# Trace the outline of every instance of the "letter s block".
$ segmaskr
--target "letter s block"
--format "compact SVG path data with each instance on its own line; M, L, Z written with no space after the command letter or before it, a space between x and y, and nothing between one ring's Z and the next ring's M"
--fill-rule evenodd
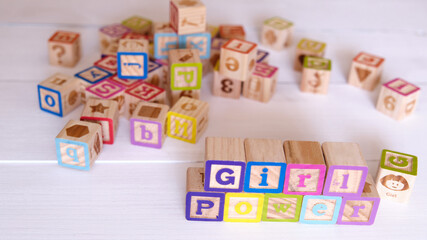
M262 217L262 221L275 222L298 222L299 220L303 195L293 195L279 194L265 193L264 204Z
M170 69L169 71L170 75L171 89L174 90L196 90L201 88L202 74L202 64L199 55L199 51L195 49L174 49L169 51L169 65Z
M248 80L255 67L257 52L257 44L254 43L236 39L231 39L225 44L221 47L220 60L220 73L225 76L237 80L244 81Z
M303 67L301 85L300 83L300 88L302 92L307 92L317 94L327 94L329 85L331 70L331 60L323 58L314 57L306 56L304 59Z
M260 222L261 220L264 202L264 194L256 193L226 193L225 197L224 216L224 222Z
M303 66L305 56L322 57L324 56L325 51L326 47L326 43L316 41L304 38L298 43L294 62L294 69L297 71L301 71Z
M301 223L314 224L336 224L340 210L342 199L341 197L327 196L308 195L304 196L302 205L301 209L300 220Z

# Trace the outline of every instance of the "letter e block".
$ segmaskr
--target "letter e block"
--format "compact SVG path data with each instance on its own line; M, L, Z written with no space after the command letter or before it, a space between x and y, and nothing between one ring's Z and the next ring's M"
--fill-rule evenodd
M374 90L380 81L384 65L384 58L372 55L367 53L361 52L353 59L348 79L348 84L370 91Z
M316 41L308 39L302 39L298 44L297 46L295 59L294 64L294 69L297 71L301 71L303 66L305 56L322 57L324 56L325 51L326 47L326 43Z
M302 92L306 92L318 94L327 94L329 85L331 70L331 60L327 59L307 56L304 59L302 74L302 78L300 88Z
M293 32L293 23L279 17L272 17L272 18L265 20L262 28L261 39L262 44L267 46L275 50L281 50L290 45L292 40Z
M170 25L173 30L179 35L197 33L206 31L206 7L201 1L197 0L170 0Z
M101 28L100 29L99 34L101 50L102 54L110 55L110 52L108 49L118 44L119 40L126 34L131 32L131 29L121 24L111 24L113 25L108 25Z
M169 72L170 74L171 90L196 90L201 88L202 74L202 64L199 55L198 50L194 49L175 49L169 51L169 64L170 68Z
M52 65L62 66L69 67L74 67L80 59L81 55L80 38L80 34L72 32L56 31L51 37L48 41L49 55L49 63Z
M299 195L295 195L277 194L266 193L265 195L263 211L262 217L262 221L275 222L299 222L302 200L303 196Z
M247 81L254 69L256 61L257 49L257 44L254 43L236 39L231 39L225 44L221 47L220 60L220 73L225 76L229 77L233 79L243 81Z
M337 221L342 201L342 197L326 196L308 195L304 196L302 205L301 209L300 220L301 223L312 224L335 224Z
M260 222L262 215L264 198L264 194L254 193L225 193L224 220L226 222Z

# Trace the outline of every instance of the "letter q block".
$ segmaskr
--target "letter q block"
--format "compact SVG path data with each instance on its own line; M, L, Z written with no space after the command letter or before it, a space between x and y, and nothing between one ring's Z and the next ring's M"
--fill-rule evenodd
M220 73L225 76L235 80L246 81L248 80L255 67L257 52L257 44L250 42L242 40L235 39L231 39L225 44L221 47L220 60Z
M169 51L169 64L170 68L169 72L170 74L171 90L196 90L201 88L202 74L202 64L199 55L199 51L195 49L175 49Z

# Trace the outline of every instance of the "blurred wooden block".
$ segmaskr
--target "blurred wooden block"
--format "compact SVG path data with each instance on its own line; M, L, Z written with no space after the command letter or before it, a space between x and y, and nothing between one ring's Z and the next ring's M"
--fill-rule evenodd
M86 101L86 95L85 97L86 88L103 80L112 77L113 74L107 71L95 66L93 66L79 72L74 75L78 80L79 78L80 85L80 89L81 99L84 104Z
M120 85L126 89L128 89L140 83L140 80L133 79L122 79L120 78L116 75L113 76L108 79Z
M300 218L300 222L308 224L335 224L337 221L342 201L342 197L328 196L311 195L307 195L303 197Z
M275 50L282 50L286 47L290 46L292 41L293 33L294 26L293 28L293 23L287 20L283 19L279 17L273 17L264 21L261 34L261 40L262 44L267 46Z
M170 25L173 30L179 35L195 33L204 32L206 31L206 7L201 1L197 0L170 0Z
M87 99L92 98L102 99L107 100L113 100L117 102L118 104L118 109L120 114L123 115L125 112L125 98L124 93L126 89L126 88L110 79L105 79L97 83L86 88L86 90L85 95Z
M208 32L202 32L200 33L195 33L183 35L179 35L179 47L182 49L194 49L199 50L199 55L200 59L209 59L210 57L211 43L211 34Z
M330 80L331 70L331 60L323 58L321 58L306 56L304 59L302 74L302 78L300 88L302 92L306 92L318 94L327 94Z
M99 33L101 52L103 54L109 55L112 52L106 50L111 46L109 45L117 44L122 36L127 33L132 32L130 31L132 30L127 27L120 24L111 24L113 25L108 25L101 28L100 27Z
M268 64L269 60L269 53L266 51L265 51L258 49L256 58L256 62L259 63L263 63Z
M233 79L243 81L247 81L254 69L256 61L257 48L257 44L254 43L236 39L231 39L225 44L221 47L220 60L220 73L225 76L229 77Z
M270 193L265 193L264 203L262 217L262 221L273 222L298 222L300 217L301 206L303 197L304 196L298 195L274 194Z
M154 61L149 60L148 65L148 76L146 80L144 81L146 82L156 86L164 89L168 87L167 82L164 81L165 78L167 78L167 76L164 76L163 66L160 64Z
M202 74L202 64L199 55L199 51L195 49L174 49L169 51L169 59L170 86L171 90L197 90L201 88Z
M170 96L171 106L172 106L176 104L180 98L185 97L199 100L200 98L200 94L201 90L171 90L173 91L170 91L171 98Z
M72 32L61 31L57 31L52 35L48 41L49 57L49 63L52 65L62 66L69 67L73 67L77 64L81 57L80 34Z
M164 90L154 85L148 83L144 81L139 81L139 83L125 91L125 116L129 119L132 115L138 103L142 101L165 104L166 100L166 95Z
M119 42L119 46L117 54L117 74L119 78L132 79L146 79L148 75L148 40L142 39L121 39Z
M323 57L325 52L326 47L326 43L316 41L304 38L299 42L297 46L294 64L294 69L297 71L301 71L303 66L305 56L319 57Z
M169 50L179 48L178 36L173 30L170 26L169 23L155 23L153 27L154 37L154 55L155 59L167 59L168 57Z
M242 88L242 82L238 80L235 80L225 77L219 73L219 63L218 61L216 67L215 65L212 90L212 94L215 96L223 97L228 98L239 99L241 94Z
M234 39L245 40L246 38L246 36L244 28L242 25L220 25L219 28L219 34L220 38L229 39Z
M264 202L264 194L256 193L225 193L224 220L226 222L260 222L261 220Z
M132 32L143 34L149 34L151 30L152 26L152 21L148 19L138 16L135 15L122 21L122 25L130 29L131 29Z
M374 90L380 81L384 65L384 58L373 55L367 53L361 52L353 59L348 79L348 84L370 91Z
M117 58L118 57L109 55L110 56L107 56L103 57L94 63L94 66L98 67L102 69L111 73L112 74L116 74L117 72Z
M229 41L227 39L217 38L212 38L211 47L210 56L209 60L212 67L214 68L219 60L220 58L221 47L226 43Z
M276 90L277 81L278 77L278 68L276 67L261 63L257 63L255 66L255 69L248 81L243 82L243 97L247 98L265 103L269 101L274 94Z

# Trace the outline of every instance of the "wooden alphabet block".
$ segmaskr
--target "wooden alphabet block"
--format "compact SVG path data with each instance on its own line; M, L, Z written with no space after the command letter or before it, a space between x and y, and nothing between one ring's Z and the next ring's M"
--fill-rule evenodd
M294 63L294 69L297 71L301 71L303 66L305 56L319 57L323 57L325 52L326 44L326 43L316 41L304 38L298 43L296 51L296 55Z
M181 97L178 101L170 110L168 113L167 126L167 135L170 137L187 142L192 143L196 143L197 141L206 129L208 124L208 120L209 104L206 102L186 97Z
M326 142L322 144L322 148L327 166L327 175L323 192L324 195L333 196L358 197L362 194L368 172L367 164L362 155L358 144L354 143L334 142Z
M80 34L72 32L58 31L53 34L48 41L49 55L49 63L52 65L62 66L69 67L74 67L80 59L81 55L80 38Z
M88 98L88 99L81 115L80 120L83 121L95 122L100 124L102 128L102 138L104 144L113 144L116 134L119 122L119 116L118 103L113 100L107 100L92 98Z
M166 59L168 58L169 50L179 48L178 36L173 30L170 26L169 23L155 23L153 28L154 36L154 55L155 59Z
M180 98L185 97L199 100L200 98L200 91L202 90L174 90L170 92L171 98L171 104L172 106L176 104Z
M261 63L257 63L253 72L249 80L244 82L243 83L243 96L247 98L262 102L268 102L271 98L275 92L277 83L278 73L278 68L276 67Z
M246 36L244 28L242 25L220 25L219 28L219 32L220 38L227 39L234 39L245 40L246 38Z
M196 90L201 88L202 74L202 64L199 55L198 50L194 49L174 49L169 51L170 82L171 82L170 88L173 90Z
M166 122L169 106L162 104L146 102L140 101L134 111L130 120L130 127L131 143L134 145L156 148L161 148L163 144L166 137Z
M304 196L298 195L274 194L270 193L265 193L264 203L262 217L262 221L275 222L298 222L300 217L301 206L303 197Z
M119 78L134 79L146 79L148 74L148 40L142 39L121 39L119 42L119 46L117 54L117 73Z
M141 101L143 101L163 104L166 100L165 90L153 85L148 83L144 81L139 81L139 83L125 91L125 116L129 119L132 115L137 105Z
M206 7L201 1L197 0L170 0L170 25L173 30L179 35L197 33L206 31Z
M342 197L327 196L307 195L303 197L303 201L301 209L300 220L301 223L312 224L335 224L337 221L342 201Z
M129 18L122 21L122 25L128 28L133 32L141 34L149 34L151 30L152 26L152 21L148 19L138 16L133 16Z
M272 17L272 18L265 20L263 24L261 36L261 40L262 44L267 46L275 50L281 50L290 45L292 40L293 34L293 23L287 20L283 19L279 17Z
M418 159L416 156L398 152L383 149L380 164L377 175L376 183L376 187L381 198L383 198L397 202L404 203L408 202L414 186L415 180L417 175Z
M220 60L220 73L225 76L229 77L233 79L243 81L247 81L254 69L256 61L257 48L257 44L254 43L236 39L231 39L225 44L221 47Z
M118 44L119 41L122 36L127 33L131 32L131 29L121 24L113 24L111 25L105 26L100 29L99 34L100 39L101 53L108 55L111 52L106 50L113 44Z
M420 93L420 88L415 85L408 82L402 79L398 78L393 80L382 85L381 91L379 95L376 108L379 111L399 121L411 115L414 111L418 102L418 98Z
M120 78L116 75L113 76L108 79L120 85L126 89L128 89L134 86L139 84L140 82L140 80L133 79L122 79Z
M179 35L179 46L180 48L189 49L195 49L199 50L199 53L200 59L209 59L210 57L211 41L211 36L209 32L204 32L200 33L196 33L184 35Z
M271 193L281 193L283 190L283 186L285 178L286 168L286 164L284 152L281 140L273 139L253 139L249 138L244 140L246 160L247 162L244 187L244 192Z
M217 62L217 63L214 70L214 74L212 92L214 96L218 96L228 98L239 99L241 94L242 88L242 82L238 80L234 80L224 76L219 73L219 62Z
M187 169L187 180L186 211L186 219L194 221L223 221L224 209L225 193L209 192L204 191L204 183L205 173L203 168L191 167Z
M112 76L113 74L98 67L94 66L92 66L75 74L74 76L78 79L79 79L80 85L80 91L82 102L85 103L86 101L85 91L87 87L88 87L99 82Z
M256 63L263 63L268 64L269 60L269 53L267 51L259 50L258 48L256 59Z
M264 194L256 193L225 193L224 220L226 222L260 222L262 215L264 198Z
M226 43L228 42L228 39L216 38L212 38L211 44L211 48L210 55L211 55L209 60L212 67L215 67L220 58L221 47Z
M106 79L97 83L86 88L86 90L85 95L87 99L92 98L102 99L109 100L113 100L117 102L118 104L118 109L120 114L124 114L125 112L125 98L124 93L126 88L110 79Z
M208 137L205 138L205 185L204 187L205 191L222 192L242 192L243 190L246 161L244 146L244 140L240 138L209 137Z
M164 75L163 66L160 64L154 61L149 60L148 65L148 76L146 80L145 81L151 84L164 89L168 87L167 83L164 79L168 77Z
M102 140L102 134L101 125L97 123L87 122L82 121L70 120L57 136L55 138L58 163L61 166L82 170L90 170L102 149L103 145Z
M384 58L373 55L367 53L361 52L353 59L348 79L348 84L370 91L374 90L378 84L380 82L384 64Z
M284 148L287 164L283 194L310 195L321 195L325 178L326 166L321 146L318 142L298 141L285 141L283 146Z
M80 84L78 80L70 76L65 75L63 74L57 73L52 76L38 84L38 93L39 103L40 109L46 112L62 117L69 113L81 104Z
M218 37L219 31L219 26L216 26L207 24L206 31L210 33L212 38L214 38Z
M321 58L306 56L304 59L303 69L302 74L302 78L300 88L302 92L308 92L318 94L327 94L330 79L331 71L331 60L323 58Z
M95 62L94 65L95 66L107 71L113 74L116 74L117 70L117 57L115 56L110 55L102 58Z

